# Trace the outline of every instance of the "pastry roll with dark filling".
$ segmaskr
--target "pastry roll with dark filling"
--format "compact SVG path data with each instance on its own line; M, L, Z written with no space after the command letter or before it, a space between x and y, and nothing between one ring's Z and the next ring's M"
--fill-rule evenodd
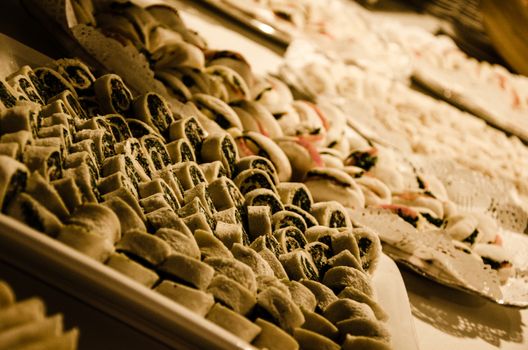
M17 160L20 160L21 156L21 152L19 148L19 144L15 143L16 142L13 142L9 143L0 143L0 155L4 155Z
M179 179L175 175L169 167L160 171L158 171L154 178L160 178L170 187L181 205L183 203L183 199L184 189Z
M36 90L35 90L40 98L41 98L43 102L43 95L42 84L40 80L35 73L31 67L27 65L24 65L14 72L9 76L7 78L8 80L16 76L24 76L30 80L31 84ZM35 102L41 103L42 102L34 101ZM0 100L2 100L1 96Z
M272 139L283 137L284 135L283 131L278 121L274 117L263 105L256 101L240 100L230 104L239 117L243 125L244 131L252 131L260 133Z
M162 228L168 228L173 229L190 234L192 233L181 218L171 209L167 208L163 208L151 212L145 215L148 228L149 232L155 232Z
M304 322L304 317L299 307L295 304L291 298L286 295L280 290L275 287L271 287L266 289L257 295L257 303L263 314L268 317L282 328L291 333L296 328L301 326Z
M205 229L210 230L214 230L216 227L216 221L210 212L198 198L193 198L184 206L178 210L178 215L183 218L187 218L197 214L201 215L205 221L205 225L206 225ZM199 218L195 218L191 220L196 220ZM198 222L195 223L198 224Z
M116 245L116 249L118 252L122 252L133 259L137 260L142 263L144 263L148 266L159 266L164 262L171 253L171 246L161 239L153 235L138 230L134 230L126 233Z
M159 268L161 272L165 273L168 277L192 286L200 290L206 290L214 276L215 272L213 268L200 260L189 257L190 256L174 253L169 256Z
M286 204L284 207L285 210L299 215L302 217L306 225L307 229L311 227L316 226L318 225L318 221L308 212L304 210L297 206L290 204Z
M100 193L98 189L96 176L92 171L88 165L83 164L74 168L66 169L64 171L64 178L73 178L77 186L81 192L82 202L89 202L96 203L100 201Z
M224 246L222 242L211 233L204 230L199 229L194 232L194 236L197 243L200 248L201 255L204 260L209 257L222 258L233 258L232 253Z
M93 140L89 139L85 139L71 144L70 148L68 149L69 153L86 152L90 154L91 158L96 162L97 166L100 166L100 163L96 149L96 146Z
M308 310L301 308L302 311L305 318L305 322L302 326L302 328L318 334L320 334L335 341L339 333L338 328L325 318L321 315L313 311Z
M8 156L0 155L0 206L1 212L5 212L9 205L19 193L24 191L26 188L27 182L29 175L29 171L25 165Z
M154 165L149 157L147 157L147 152L139 141L135 138L129 138L124 141L115 145L116 154L123 154L131 156L131 158L135 159L149 178L153 178L156 171Z
M338 300L337 296L336 296L332 290L323 284L319 282L311 280L304 279L299 282L309 289L313 293L316 298L317 302L316 310L319 312L324 311L329 305Z
M125 174L134 186L137 192L139 192L139 184L142 182L146 182L150 180L143 170L141 166L134 159L127 155L120 154L108 158L104 161L101 168L101 172L103 176L108 176L118 172Z
M73 212L76 207L82 204L83 199L81 191L75 182L74 177L64 177L64 178L50 182L50 183L61 197L62 201L66 206L69 212Z
M300 249L304 248L307 243L305 238L302 232L296 227L292 226L288 226L283 228L278 229L273 232L273 235L278 242L281 246L284 252L291 252Z
M352 227L350 219L348 214L345 208L339 202L335 201L329 201L327 202L321 202L313 204L310 213L316 218L320 225L325 226L332 228L345 228Z
M283 247L277 240L274 236L270 234L271 235L264 235L260 236L251 243L250 247L256 251L260 251L265 248L269 250L278 257L286 252Z
M156 231L155 236L160 238L169 244L173 253L183 254L196 259L200 259L200 251L198 246L192 234L189 234L175 229L167 228L162 228Z
M121 228L119 219L115 213L109 208L99 204L89 203L81 206L76 209L67 221L68 224L83 227L98 234L113 244L121 239Z
M243 126L238 117L231 107L221 100L215 97L201 93L193 94L192 100L199 110L203 113L210 119L214 120L218 125L224 129L228 129L234 127L242 130Z
M222 177L215 180L208 185L209 193L214 204L216 209L219 211L227 209L234 207L237 208L241 208L244 203L244 197L239 190L232 180L227 177Z
M66 90L70 91L73 95L77 97L77 94L73 86L63 77L58 72L53 69L46 67L39 67L34 69L34 72L40 82L41 90L41 95L46 102L53 97L61 93Z
M205 183L201 183L188 190L184 194L184 203L188 204L196 198L198 198L209 215L214 215L217 211L215 207Z
M157 193L141 199L138 201L146 214L159 209L166 208L173 210L174 210L166 200L163 194L161 193Z
M140 141L146 151L152 162L156 170L160 170L168 166L172 163L168 152L162 139L157 136L153 135L146 135L142 137L141 136Z
M333 256L327 260L327 264L324 269L327 269L338 266L347 266L352 267L362 272L365 272L362 267L360 261L348 250L343 250Z
M121 142L125 141L130 138L132 138L132 134L127 122L125 118L118 114L108 114L101 118L98 118L98 122L104 120L106 128L110 130L114 136L116 142Z
M225 246L229 249L235 244L249 244L249 240L246 233L241 225L237 224L228 223L222 222L217 222L214 232L215 236L220 239Z
M16 143L18 146L18 151L21 153L25 148L25 147L33 142L33 136L30 131L22 130L21 131L10 133L4 134L0 136L0 143Z
M378 320L384 321L388 319L388 315L378 303L371 297L360 291L354 287L347 287L341 291L338 295L339 298L348 298L356 301L362 303L367 304L371 308L375 315Z
M16 104L18 100L18 94L7 82L0 78L0 111L10 108L16 105Z
M136 97L132 105L134 115L132 117L139 119L158 130L162 135L166 135L168 127L174 122L174 118L168 102L160 95L150 91L149 93Z
M171 166L170 169L176 178L178 178L182 185L184 190L188 190L201 183L207 183L204 175L197 163L193 162L185 162L183 163L178 163Z
M31 196L26 193L18 193L17 196L12 199L6 207L5 213L10 216L16 219L41 232L43 232L52 237L56 237L63 226L63 225L59 218Z
M260 318L257 318L254 323L261 328L260 334L253 340L252 345L253 345L259 348L273 350L280 350L284 349L299 350L299 345L295 339L290 335L280 328L273 324Z
M176 140L166 144L166 148L172 162L173 163L177 163L189 161L196 161L194 151L190 143L186 139L183 138Z
M139 198L139 195L137 189L127 175L119 171L108 176L100 179L97 183L97 188L100 193L104 195L111 193L115 191L122 190L131 193L134 198Z
M169 137L171 141L181 139L185 139L194 148L195 155L199 155L201 148L203 142L206 136L206 133L198 120L194 117L190 116L191 117L186 117L176 121L170 125L169 132Z
M225 168L222 163L223 162L218 161L214 161L212 162L199 164L200 167L205 176L208 183L213 181L224 176L227 176L227 172Z
M326 337L313 331L301 328L296 328L293 333L294 338L298 342L302 349L311 350L321 349L328 350L340 350L341 348L337 343Z
M129 277L148 288L152 288L157 281L159 280L159 276L153 271L130 259L126 255L119 253L112 253L109 258L105 263L109 267Z
M243 316L217 303L216 303L209 313L207 314L206 319L225 329L227 331L235 335L241 339L249 343L260 333L260 327L259 327Z
M346 207L360 209L364 207L365 203L365 199L363 193L352 177L342 170L334 168L315 168L308 171L304 183L311 192L315 202L328 201L337 201Z
M260 255L256 251L251 248L238 243L236 243L232 246L231 251L236 259L241 262L249 266L256 276L260 275L263 276L274 276L274 272L267 261Z
M351 299L339 299L331 304L324 310L323 315L327 319L334 324L336 324L341 321L354 318L364 318L368 319L375 320L375 317L372 311L368 305L355 301Z
M389 344L390 340L390 335L388 331L382 324L382 323L374 319L366 318L356 317L353 318L337 322L336 325L339 329L339 332L342 334L343 338L347 335L358 336L373 338L382 342Z
M291 204L296 206L308 212L310 211L313 203L312 194L305 185L301 183L287 182L282 182L277 185L277 192L281 199L284 204Z
M57 240L86 255L100 262L105 262L112 253L114 253L114 247L112 243L99 234L83 226L71 225L64 225L57 236Z
M249 235L250 240L253 241L259 237L266 235L271 235L272 231L271 218L271 211L268 206L254 206L250 205L252 206L247 206L248 229Z
M150 181L144 182L139 184L139 193L141 198L146 198L153 195L158 194L162 194L165 200L169 205L170 208L176 211L180 208L180 203L176 195L172 189L162 178L156 178Z
M197 230L202 230L213 234L213 232L216 228L216 221L203 212L198 212L184 217L183 220L184 222L191 231L194 232Z
M196 46L181 40L177 41L175 40L169 43L165 43L161 44L159 39L156 39L162 34L158 34L161 29L158 27L153 30L152 37L154 40L153 46L157 46L156 48L152 47L151 51L155 49L149 57L152 65L155 70L166 70L170 69L181 70L183 67L193 71L198 74L204 74L199 70L203 69L204 63L204 56L202 51Z
M39 123L40 105L32 102L25 101L23 102L19 102L14 106L6 110L4 113L0 113L0 134L12 133L20 131L27 131L36 137Z
M304 251L300 250L296 250L280 255L279 258L280 261L284 267L290 279L297 280L307 279L318 280L319 276L317 269L311 259L311 256Z
M144 122L138 119L129 118L125 118L132 136L138 139L146 135L157 135L161 136L158 131L153 128Z
M233 258L209 257L204 260L204 262L213 267L217 274L221 274L239 283L246 288L252 293L256 293L257 289L257 285L254 273L249 266Z
M142 231L146 231L146 227L144 222L142 219L129 204L119 197L115 196L105 200L102 204L112 210L117 216L119 220L122 233L125 233L132 230L137 229Z
M203 317L208 313L215 303L213 295L209 293L177 283L171 282L173 281L163 280L154 290L188 309L193 312Z
M359 250L359 254L361 263L364 270L370 274L371 274L375 271L381 252L381 243L377 234L366 228L356 228L351 231L355 237Z
M227 99L224 101L230 103L228 102L243 100L249 100L251 96L249 88L245 80L234 70L226 66L218 65L211 65L205 68L205 73L206 73L214 77L218 77L221 81L223 85L226 89L227 95Z
M115 143L115 140L112 134L102 129L92 130L88 129L78 131L75 135L75 139L76 143L84 140L89 139L93 141L93 147L99 163L102 163L107 157L111 157L115 155L115 151L114 147Z
M130 110L133 97L131 92L121 78L121 77L115 74L106 74L96 79L94 83L94 91L100 107L103 113L109 114L116 113L124 115Z
M270 160L276 170L277 175L280 181L289 181L292 174L292 168L287 156L284 152L274 141L267 137L258 133L249 131L235 138L235 141L237 145L239 154L241 158L258 155L259 156L264 157Z
M251 291L236 281L222 274L216 274L207 289L207 292L211 293L218 302L220 302L241 315L246 315L251 312L256 303L256 293Z
M188 87L184 83L172 70L168 69L166 70L156 70L155 74L156 78L162 82L167 89L170 96L176 99L181 102L187 102L192 98L192 94Z
M39 91L30 78L26 75L15 72L6 79L9 85L19 94L23 95L28 100L40 104L44 104L44 99L40 95Z
M280 186L278 175L276 170L272 162L268 159L264 157L255 155L251 155L242 158L236 163L235 168L234 176L241 172L245 170L252 169L259 169L267 172L276 187Z
M327 245L323 243L319 242L312 242L305 245L304 249L311 257L314 264L322 276L328 267L328 262L331 257L333 253L331 248Z
M62 220L66 219L70 213L56 189L37 172L33 172L27 182L26 192L43 205L50 211Z
M83 120L87 120L88 116L80 104L76 95L69 90L66 90L48 99L48 103L52 103L59 100L63 102L67 112L71 116L75 119L76 118Z
M70 153L65 157L63 164L65 169L74 168L84 164L88 165L91 171L94 175L94 177L99 178L99 169L96 161L91 154L85 151L78 152Z
M201 157L204 162L220 161L226 170L228 178L229 176L230 178L234 171L236 162L238 161L238 152L233 138L227 133L222 134L213 134L208 136L203 142L201 150Z
M68 150L72 143L72 138L69 130L66 126L62 125L52 125L54 126L42 127L38 130L38 134L40 138L59 138L61 147L64 150ZM39 140L34 140L37 141Z
M61 152L59 147L34 146L28 145L24 151L24 162L30 171L38 171L43 177L49 181L53 181L62 177L62 165Z
M290 293L291 297L295 304L297 304L302 310L306 310L313 311L316 307L317 301L313 293L306 287L302 284L296 281L291 281L283 280L282 283L286 285Z
M265 188L276 192L276 189L272 181L267 173L259 169L250 169L243 171L236 176L234 180L235 185L239 188L240 192L244 195L253 190L261 188Z
M244 203L246 207L253 206L268 206L272 214L285 210L279 198L275 192L266 188L259 188L251 191L245 194L245 201Z
M302 216L296 213L290 211L282 210L272 215L272 229L275 231L287 227L296 227L301 233L305 231L307 227Z
M354 287L368 296L372 297L373 291L370 281L366 274L358 270L348 266L337 266L328 270L325 274L322 283L338 293L347 287Z
M95 81L95 78L88 66L78 59L74 58L61 58L52 62L52 67L68 81L75 89L81 93L83 93L90 89Z
M329 242L334 254L337 254L343 251L348 251L353 254L353 255L360 263L361 261L358 245L354 235L351 229L346 229L334 234L330 237L330 242ZM324 243L328 245L327 241Z

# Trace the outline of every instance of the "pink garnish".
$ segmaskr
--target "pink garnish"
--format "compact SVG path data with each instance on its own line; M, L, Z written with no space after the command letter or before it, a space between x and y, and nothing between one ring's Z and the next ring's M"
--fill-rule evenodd
M406 206L393 204L383 204L376 206L383 209L387 209L393 212L394 213L399 215L399 214L407 216L407 217L416 218L418 217L418 213L412 209Z
M493 243L494 244L500 246L502 246L503 242L501 235L497 234Z
M323 112L314 104L310 102L306 101L307 104L314 109L314 110L321 121L323 125L323 126L327 131L329 128L329 124Z
M513 96L512 107L516 109L519 108L520 108L521 102L521 100L519 96L515 90L512 90L511 92Z
M267 132L266 128L263 127L259 120L255 120L257 124L259 132L263 135L267 137L269 137L269 133Z
M309 136L298 136L295 142L302 146L307 150L316 166L320 167L324 167L324 163L319 153L313 144L311 140L312 139L313 139L310 134Z
M247 145L245 140L241 137L239 138L237 138L235 142L236 142L238 148L241 154L241 156L248 156L255 155L255 154Z
M394 194L394 196L405 200L414 200L419 197L420 194L415 192L404 192L402 193Z

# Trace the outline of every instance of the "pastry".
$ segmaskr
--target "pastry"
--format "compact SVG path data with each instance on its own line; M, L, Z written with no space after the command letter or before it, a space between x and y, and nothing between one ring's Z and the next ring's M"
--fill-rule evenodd
M168 127L174 122L173 114L167 101L160 95L150 91L149 93L141 95L135 98L132 104L133 116L143 121L160 132L163 135L168 134L167 131Z
M360 209L364 207L365 203L365 199L363 193L359 187L350 176L340 169L332 168L313 168L307 172L304 182L312 194L315 202L328 201L337 201L346 207Z
M242 225L238 223L234 223L218 222L214 231L215 236L230 250L234 244L248 244L249 240L244 230Z
M199 229L194 232L194 236L197 243L200 249L201 255L203 259L210 257L221 258L232 258L233 256L231 252L224 246L222 242L211 233L204 230Z
M326 202L321 202L314 204L311 208L310 212L320 225L332 228L346 228L352 226L350 220L349 216L343 205L338 202L334 201L330 201Z
M151 289L160 277L153 271L130 259L126 255L119 253L112 253L108 259L105 264L111 268L127 276L141 284Z
M363 270L371 274L375 271L381 252L381 243L379 237L375 233L368 229L364 228L356 228L351 231L355 237L359 251L359 255L361 263Z
M95 95L102 111L107 114L115 113L123 115L126 115L131 106L133 95L118 75L114 74L106 74L96 79L94 83L93 83Z
M206 181L205 177L199 166L194 162L185 162L172 165L170 169L173 174L177 177L184 189L184 190L188 190L197 185Z
M102 236L96 231L95 232L88 228L83 226L73 225L64 225L58 233L57 240L86 255L100 262L105 262L108 258L115 250L115 249L111 241Z
M267 235L271 235L272 231L271 218L271 211L268 206L247 206L248 227L249 239L253 241L261 236Z
M256 155L250 155L242 158L236 163L235 167L234 177L239 173L245 170L256 168L267 172L275 186L280 185L277 172L272 162L268 159L264 157Z
M285 332L280 328L271 323L260 318L255 319L255 324L261 328L261 331L257 337L253 340L252 345L253 345L259 348L265 348L271 350L280 350L285 349L294 350L298 350L299 346L295 339L292 336Z
M378 303L371 297L362 292L354 287L347 287L341 291L338 295L339 298L348 298L356 301L362 303L369 305L373 311L377 319L383 321L387 320L388 316Z
M274 272L269 264L261 255L251 248L243 245L239 243L235 243L231 249L234 258L250 267L253 272L257 277L259 275L264 276L275 276Z
M340 346L331 340L324 336L309 330L300 328L296 328L293 333L294 337L299 343L302 349L313 350L339 350Z
M388 344L390 341L390 335L386 328L382 325L379 321L368 318L356 318L358 317L349 319L337 322L336 325L340 332L342 336L349 334L355 336L361 336L365 337L372 338L379 340Z
M1 212L5 212L10 204L21 191L25 190L29 174L27 167L23 164L9 157L0 154L0 206Z
M368 305L361 303L355 301L351 299L340 299L327 306L323 313L324 317L334 324L341 321L351 319L363 318L376 320L372 311Z
M229 309L216 303L206 316L206 319L216 324L231 333L237 336L241 339L250 343L260 332L260 328L244 317Z
M303 323L302 328L321 335L327 338L335 340L340 332L337 327L324 317L320 315L313 311L308 310L301 308L302 311L305 318L305 322Z
M317 308L316 310L320 311L324 311L329 305L338 300L337 296L336 296L332 290L323 284L316 281L304 279L304 280L299 281L312 292L316 298L317 302Z
M334 292L338 293L347 287L353 287L365 294L371 297L373 296L373 289L366 274L354 268L346 266L337 266L328 270L324 275L322 283L331 288Z
M234 207L239 208L243 205L244 201L244 197L236 185L232 180L227 177L222 177L215 180L208 185L209 193L214 204L216 209L219 211L227 209Z
M245 199L244 204L246 207L255 206L266 206L270 208L270 213L274 214L278 212L284 211L284 207L280 199L275 192L269 189L265 188L258 188L248 192L244 194Z
M122 239L116 244L116 249L118 252L122 252L134 259L138 259L139 261L144 263L148 266L159 266L171 255L172 251L170 245L163 240L155 236L139 230L132 230L134 231L129 231L123 235Z
M169 256L159 267L159 271L165 274L169 277L176 280L192 286L200 290L205 290L209 285L215 273L213 268L197 259L192 258L186 255L174 253Z
M222 274L216 274L207 288L207 292L212 294L217 301L227 306L231 309L242 315L248 315L256 304L256 299L255 294L257 293L251 291L236 281Z
M236 162L238 161L238 152L233 138L228 134L226 133L221 135L217 134L211 134L203 142L201 150L201 157L204 162L220 161L225 169L228 177L230 177L234 170Z
M164 241L169 244L172 253L177 253L191 257L191 258L200 259L200 250L193 236L192 236L177 230L169 228L161 228L155 232L155 236L162 239Z
M281 199L284 204L289 204L297 206L306 211L309 212L313 203L313 201L311 193L305 185L301 183L287 182L282 182L277 185L277 191Z
M96 232L113 244L121 239L121 225L118 217L112 210L105 206L98 204L87 203L77 208L67 220L68 224L84 227L89 230Z
M76 96L77 96L76 92L73 86L63 77L56 71L50 68L46 67L39 67L33 70L38 79L40 83L41 89L41 95L47 103L48 100L66 90L70 91Z
M214 296L207 292L185 286L181 284L166 280L164 280L159 285L154 288L155 291L165 296L195 313L203 317L210 311L214 304Z
M234 183L239 189L241 193L245 195L245 194L256 189L263 188L271 190L276 193L275 187L268 174L262 170L256 169L249 169L239 173L234 179Z
M291 333L296 327L298 327L304 323L304 317L300 309L289 297L284 295L280 290L275 287L270 287L261 292L257 296L257 302L258 306L267 312L271 317L273 321L286 331Z
M333 253L331 248L327 245L321 242L313 242L305 245L304 250L310 255L315 266L321 275L328 268L329 260Z
M218 161L214 161L212 162L199 164L200 167L208 183L212 182L215 180L224 176L227 176L227 172L222 162Z
M250 131L257 132L272 139L283 137L283 132L280 125L271 113L261 104L259 102L246 100L240 100L229 104L237 114L242 124L243 131Z
M256 293L257 287L255 276L253 272L250 267L243 263L233 258L208 257L204 259L204 262L213 267L216 273L224 275L229 278L239 283L253 293Z
M311 256L309 256L306 252L299 250L295 250L281 255L280 254L279 259L287 273L290 278L296 280L308 279L317 280L319 277L317 269L311 260Z
M272 215L272 228L274 232L280 229L288 227L295 227L302 232L306 231L307 226L302 216L292 211L283 210L278 212L277 212Z
M368 350L366 349L373 350L389 350L393 348L390 345L384 342L371 337L357 336L347 335L342 345L342 349L347 350Z
M290 293L291 298L295 304L296 304L300 307L304 314L304 310L308 310L313 311L316 307L317 301L313 293L307 287L300 283L296 281L290 280L283 280L282 283L286 285Z
M307 242L301 230L294 226L285 226L287 227L277 229L273 231L273 235L281 247L284 252L291 252L299 249L303 249L307 243Z
M172 163L177 163L189 161L196 161L194 151L190 143L184 138L179 139L171 142L165 145L170 157Z
M23 222L37 230L45 233L55 238L63 226L63 225L59 218L40 203L31 196L25 193L19 193L9 203L6 209L5 213L14 218L22 222Z

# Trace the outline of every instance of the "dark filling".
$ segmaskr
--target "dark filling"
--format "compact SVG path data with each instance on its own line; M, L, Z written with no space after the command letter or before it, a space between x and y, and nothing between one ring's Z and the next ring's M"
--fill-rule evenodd
M138 152L135 156L135 159L142 168L147 176L150 178L152 178L152 173L148 162L144 155Z
M162 132L168 127L172 121L172 118L169 111L164 103L160 98L160 97L154 94L147 94L147 106L152 120L155 126Z
M78 100L72 95L67 93L66 98L67 102L69 105L73 110L81 119L85 119L88 117L84 110L82 108Z
M111 89L111 98L113 109L118 113L123 114L129 109L132 96L130 94L126 89L122 81L116 78L112 78L110 83Z
M6 192L4 196L2 208L2 212L5 212L7 208L13 199L21 192L25 189L27 181L27 173L18 169L11 177L8 185L6 188Z
M209 208L212 213L215 213L216 211L216 209L212 200L207 190L204 191L206 191L204 195L206 201Z
M301 259L301 264L303 268L305 276L309 279L314 280L318 280L318 274L317 272L312 265L305 256L301 256L300 261Z
M103 154L105 158L115 155L114 144L115 144L115 140L110 132L105 132L102 137L103 150Z
M496 261L490 258L486 257L482 257L482 260L484 264L490 265L491 268L495 270L501 269L500 268L503 262Z
M226 159L229 169L229 173L231 173L234 171L234 167L236 162L236 151L235 147L229 138L225 137L222 142L222 150L223 154Z
M132 134L133 138L141 138L142 136L149 135L150 133L149 129L143 124L141 122L133 120L127 121L129 129Z
M97 102L91 98L85 97L81 97L83 98L80 98L79 102L82 108L86 113L88 116L92 116L96 115L100 113L99 106Z
M441 227L443 224L443 219L434 217L428 213L421 213L422 216L430 223L438 227Z
M330 255L330 248L322 243L316 243L307 248L308 253L312 256L312 259L316 267L320 272L325 270L325 268L328 262L328 258Z
M180 206L179 206L178 202L170 192L166 190L165 192L164 190L164 198L165 200L174 211L176 211L178 210Z
M273 186L272 185L264 175L265 174L255 173L255 174L248 176L240 185L240 191L244 194L245 194L255 189L262 188L264 188L272 190Z
M333 211L330 218L328 227L333 228L346 227L346 219L345 214L340 211L336 210L334 211Z
M416 180L420 189L425 189L426 187L425 183L421 177L420 176L416 176Z
M285 240L285 247L287 252L291 252L297 249L301 248L301 247L297 241L294 238L290 237L286 237Z
M345 162L345 164L349 165L353 165L361 168L368 171L377 163L378 157L368 152L355 151L349 155Z
M97 201L98 202L102 202L102 197L97 187L97 183L96 180L97 178L93 170L93 169L88 168L89 170L90 176L90 180L91 188L89 189L93 194ZM84 193L83 196L84 198Z
M202 174L197 166L193 165L192 164L189 168L189 170L193 184L196 185L206 181Z
M34 89L29 80L28 80L24 78L19 78L18 83L21 88L28 97L32 102L41 103L42 103L42 101L40 97Z
M171 164L169 155L164 147L162 143L155 139L151 138L147 138L144 142L146 147L149 151L151 159L156 169L160 170L167 166Z
M286 234L286 236L295 240L300 248L304 248L306 246L307 242L307 241L304 235L301 231L294 229L287 229Z
M9 92L7 88L4 84L0 82L0 99L7 108L13 107L16 103L17 99Z
M61 158L60 153L59 151L55 151L50 154L48 158L46 163L47 167L47 174L49 178L49 181L60 179L62 176Z
M287 21L292 22L292 17L290 13L285 12L278 10L279 11L274 11L274 14L278 17Z
M128 138L121 133L119 129L115 124L111 124L110 126L110 130L113 135L115 139L118 143L126 140Z
M265 93L272 90L272 89L273 88L269 87L265 89L260 92L255 98L256 101L258 101L262 98Z
M107 117L107 121L110 125L112 127L112 131L115 132L120 135L121 139L117 142L124 141L127 139L132 137L130 130L125 120L120 116L115 115L111 117ZM117 141L117 137L115 134L116 139Z
M124 157L125 161L125 166L126 166L125 170L128 177L132 183L138 194L139 192L139 183L141 183L141 179L134 166L131 159L127 156Z
M240 192L231 182L227 181L226 184L228 188L228 190L232 199L235 203L235 205L237 208L242 206L244 202L244 198Z
M276 238L270 235L266 235L265 237L264 235L265 246L269 249L278 257L282 254L284 254L285 253Z
M271 179L273 180L275 178L276 174L276 173L275 169L270 166L270 163L263 159L256 159L251 162L250 167L253 168L262 170L269 174Z
M330 247L332 246L332 242L331 235L329 234L325 235L318 238L318 241L325 244Z
M463 242L470 243L468 244L473 245L475 243L477 236L478 238L479 232L476 228L470 235L463 240Z
M397 209L396 212L397 215L405 221L407 222L416 228L417 227L417 223L419 219L418 216L414 216L408 215L405 214L402 209Z
M217 124L224 129L228 129L232 126L230 121L221 113L214 111L213 110L214 119Z
M204 132L201 128L193 119L187 121L184 132L187 138L196 152L200 151L204 136Z
M27 73L27 75L30 79L36 89L38 93L41 97L45 96L45 94L42 83L41 81L33 71L31 71Z
M182 74L181 80L186 87L191 88L196 85L196 83L194 79L190 75L184 74L183 76Z
M40 232L44 232L45 228L43 220L41 216L39 215L38 210L30 201L21 201L21 211L26 223Z
M37 72L44 88L46 100L50 99L51 97L55 96L68 89L67 85L65 85L63 80L57 73L47 70L38 70Z
M257 206L266 206L270 207L271 213L273 214L284 209L282 204L275 196L268 194L262 194L254 197L253 202L252 200L252 205Z
M297 227L303 233L306 229L306 225L302 219L292 215L284 215L282 219L279 221L278 226L274 229L289 227L287 226L292 226Z
M180 145L180 150L181 160L182 162L189 161L195 161L194 154L194 153L187 143L183 142Z
M299 188L295 193L292 199L292 204L297 206L306 211L310 211L311 207L311 202L310 198L306 192L303 188Z
M283 207L288 211L296 213L302 216L307 227L307 228L318 225L318 224L313 217L310 217L308 213L302 209L294 205L293 205L288 204Z
M372 242L369 238L365 237L361 237L357 242L360 254L360 258L361 257L365 256L368 252L372 244Z
M65 66L64 69L68 76L68 80L74 84L77 88L84 89L89 88L92 82L90 75L82 68L78 66Z

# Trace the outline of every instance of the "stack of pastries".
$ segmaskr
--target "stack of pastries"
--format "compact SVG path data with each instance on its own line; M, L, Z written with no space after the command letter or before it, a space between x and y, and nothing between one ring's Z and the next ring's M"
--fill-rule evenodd
M79 335L78 329L74 329L64 332L63 327L63 314L58 314L51 316L46 316L44 301L37 297L33 297L22 301L17 301L11 287L5 282L0 280L0 349L5 350L73 350L77 349L77 343Z
M1 81L0 158L0 204L2 212L70 246L170 298L258 347L271 349L322 348L335 349L363 346L374 349L390 349L390 337L383 323L387 316L376 302L371 280L381 250L378 236L366 229L352 227L346 208L337 201L314 201L309 184L288 181L292 175L290 162L279 146L267 137L255 132L242 132L240 118L206 95L194 94L192 103L175 108L157 93L134 94L118 75L112 74L97 76L78 59L59 59L44 67L23 67Z

